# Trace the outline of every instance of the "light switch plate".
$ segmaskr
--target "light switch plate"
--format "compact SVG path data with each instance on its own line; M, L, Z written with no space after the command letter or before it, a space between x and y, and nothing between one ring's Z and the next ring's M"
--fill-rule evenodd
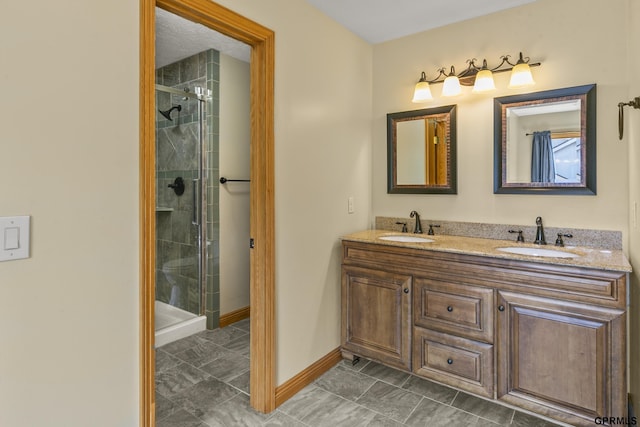
M19 216L15 217L0 217L0 261L7 261L28 258L29 256L30 228L30 216Z

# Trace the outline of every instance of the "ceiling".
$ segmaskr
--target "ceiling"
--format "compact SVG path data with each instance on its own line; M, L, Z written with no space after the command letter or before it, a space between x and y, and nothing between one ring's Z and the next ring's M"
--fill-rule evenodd
M375 44L439 27L536 1L535 0L384 0L305 0L371 44Z
M537 0L352 0L305 0L310 4L371 44L375 44L495 12L533 2ZM156 7L156 67L161 67L208 49L213 48L232 57L248 62L250 57L250 46L223 35L204 26L184 19Z
M212 48L242 61L249 62L251 50L250 46L208 28L170 13L160 8L156 8L156 69Z

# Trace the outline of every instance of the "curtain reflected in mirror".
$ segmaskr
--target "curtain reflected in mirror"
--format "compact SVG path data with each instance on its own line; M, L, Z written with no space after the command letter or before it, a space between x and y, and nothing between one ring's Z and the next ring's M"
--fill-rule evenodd
M455 166L455 105L436 108L388 114L388 193L441 193L456 194Z
M531 182L554 183L564 183L579 184L581 180L582 151L580 141L580 131L552 132L548 131L533 132L531 167Z
M551 132L549 131L538 131L533 133L531 171L531 182L536 182L551 183L555 182L555 161L552 143Z
M595 85L576 87L494 99L494 131L495 135L494 162L494 193L591 194L595 194L596 153L595 118L596 114Z

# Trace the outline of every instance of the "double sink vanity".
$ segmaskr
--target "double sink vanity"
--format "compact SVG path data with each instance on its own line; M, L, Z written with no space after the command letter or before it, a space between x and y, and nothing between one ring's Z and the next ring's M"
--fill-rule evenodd
M592 426L597 417L622 417L627 415L626 320L629 264L621 250L602 250L584 247L552 247L503 240L445 235L422 235L381 230L367 230L342 237L342 350L344 358L365 357L462 390L573 425Z

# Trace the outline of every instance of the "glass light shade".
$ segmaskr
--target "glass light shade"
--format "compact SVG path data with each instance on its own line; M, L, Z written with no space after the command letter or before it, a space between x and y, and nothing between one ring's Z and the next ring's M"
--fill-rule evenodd
M529 65L525 63L519 63L514 66L512 70L510 82L508 87L511 88L525 86L534 85L535 83L532 76Z
M432 92L431 94L429 83L425 81L421 81L416 84L412 101L413 103L417 103L426 102L433 99Z
M477 73L474 85L472 92L484 92L496 89L491 70L482 70Z
M442 96L455 96L461 94L461 88L460 83L458 77L454 75L450 75L444 80L442 92Z

